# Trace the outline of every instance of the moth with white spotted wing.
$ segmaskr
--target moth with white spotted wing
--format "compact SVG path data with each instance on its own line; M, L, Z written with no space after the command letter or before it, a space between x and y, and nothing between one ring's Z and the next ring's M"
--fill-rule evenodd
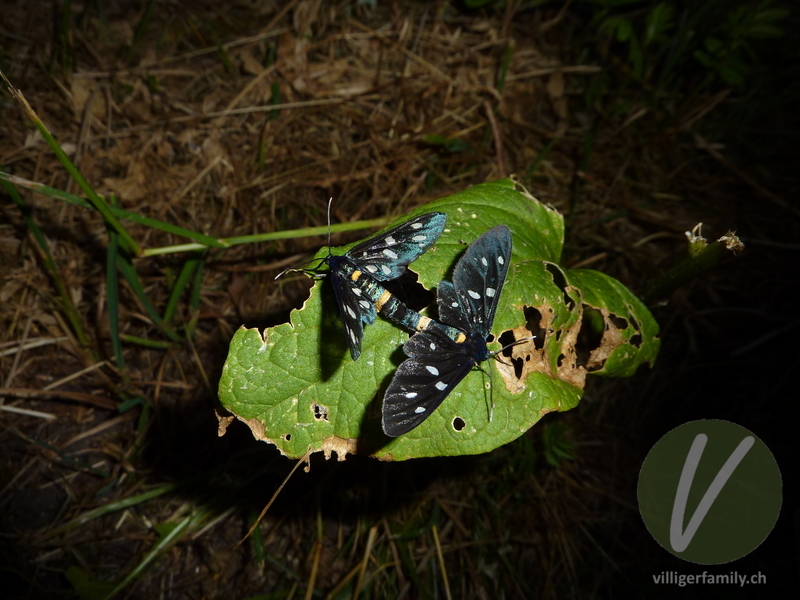
M402 347L408 357L398 368L385 394L382 410L382 429L387 436L396 437L410 431L422 423L442 402L474 366L492 355L487 346L486 339L490 333L499 299L509 266L512 246L511 233L507 226L501 225L489 230L472 243L455 267L452 283L443 280L437 289L439 321L449 328L430 327L413 335Z
M374 237L355 246L343 255L330 254L322 260L330 267L328 272L343 322L345 333L352 358L356 360L360 356L364 325L374 323L377 311L411 330L423 328L430 320L407 308L379 284L400 277L405 271L407 266L427 250L440 237L446 222L446 214L439 212L431 212L412 219L387 232Z

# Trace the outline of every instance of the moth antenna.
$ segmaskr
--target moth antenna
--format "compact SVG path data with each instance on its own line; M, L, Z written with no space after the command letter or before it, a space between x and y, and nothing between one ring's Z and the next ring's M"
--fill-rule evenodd
M520 344L526 341L534 340L538 336L526 336L528 337L521 338L510 343L496 351L492 352L491 355L497 357L499 354L512 347ZM504 362L500 358L496 358L497 361ZM506 362L502 364L507 364Z
M492 421L494 409L493 394L494 385L493 384L493 371L490 367L488 373L490 380L490 396L488 412L488 419L490 423ZM487 372L481 364L475 364L474 366L486 376ZM492 352L492 356L496 355ZM485 399L485 393L484 395L484 401Z
M493 381L493 369L490 368L489 372L490 374L490 405L488 418L488 422L491 423L493 418L494 408L495 407L493 397L493 392L494 388Z
M332 202L333 198L330 196L327 208L327 213L328 235L328 251L330 255L331 239L331 210Z
M318 275L314 271L319 268L319 264L313 269L307 269L299 268L309 264L315 261L320 261L320 265L325 260L324 258L320 259L314 258L299 265L295 267L291 267L284 270L275 276L274 280L276 280L285 274L291 272L302 272L308 274L310 272L314 275Z
M537 336L528 336L515 341L505 346L498 350L491 353L491 355L499 362L507 366L513 366L513 365L502 360L499 355L505 350L521 343L535 339ZM493 369L489 368L490 382L490 398L489 421L490 423L492 420L494 410L493 391L494 387L493 382Z
M274 278L275 281L284 275L289 272L295 272L302 269L298 269L293 267L292 268L288 268L284 270L277 274Z
M308 274L308 270L298 268L307 265L317 260L324 262L325 259L312 259L296 267L288 268L276 275L274 279L275 281L287 273L292 272L303 272ZM330 249L331 245L331 207L333 198L331 197L329 200L327 207L328 245L327 243L328 251L328 255L331 255ZM319 268L318 264L315 269Z

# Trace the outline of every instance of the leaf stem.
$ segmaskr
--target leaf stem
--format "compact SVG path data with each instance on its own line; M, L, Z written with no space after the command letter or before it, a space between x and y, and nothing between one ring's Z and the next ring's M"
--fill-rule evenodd
M730 231L719 239L709 244L698 234L701 223L691 232L686 232L689 240L689 256L648 283L641 294L641 299L647 306L651 306L665 299L675 290L685 285L690 281L728 259L731 255L744 249L744 245L734 233Z

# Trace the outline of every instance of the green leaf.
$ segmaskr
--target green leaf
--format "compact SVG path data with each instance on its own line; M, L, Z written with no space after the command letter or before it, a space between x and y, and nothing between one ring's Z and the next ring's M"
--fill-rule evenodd
M731 61L731 63L726 65L720 65L717 70L719 74L725 82L737 87L741 87L745 82L745 74L747 70L744 64L739 61Z
M465 151L469 149L469 144L468 144L462 140L455 138L449 138L436 134L431 134L423 136L423 142L432 145L444 147L449 153L456 153Z
M166 538L172 535L177 528L179 527L179 523L175 522L163 522L163 523L154 524L154 528L158 534L162 539Z
M655 41L662 41L666 39L665 35L673 26L674 7L670 4L663 2L655 7L647 16L646 21L644 45L646 46Z
M579 269L566 272L569 283L580 291L581 301L586 308L596 310L602 315L604 326L602 338L597 347L593 349L587 362L587 367L592 374L620 377L627 377L633 375L638 366L646 362L652 364L657 356L660 345L658 324L643 303L620 282L598 271Z
M72 586L77 596L82 600L101 600L107 597L110 591L114 589L116 583L92 579L88 573L79 567L74 565L69 567L65 573L66 577Z
M617 23L616 36L617 41L623 42L633 38L633 28L631 22L626 19L622 19Z
M710 54L717 54L721 53L725 49L725 45L723 41L717 38L709 37L704 40L704 46Z
M696 60L705 66L710 68L715 65L715 61L711 57L711 56L704 52L697 50L693 54Z
M465 0L465 4L468 9L475 9L483 7L492 4L497 3L498 0Z
M639 79L642 79L644 74L644 56L639 45L639 43L635 37L631 37L629 47L629 59L632 65L634 72Z
M249 425L256 437L276 445L285 455L299 459L310 449L343 458L345 453L368 453L388 461L419 457L484 453L515 439L548 412L576 407L582 393L586 370L577 363L575 345L582 322L584 293L570 285L572 272L564 272L557 266L563 243L563 219L556 211L543 205L509 179L476 186L417 209L397 222L434 210L448 214L446 229L436 244L411 265L422 285L430 290L449 277L455 263L467 245L496 224L508 224L513 236L511 263L494 322L491 349L498 350L510 331L516 340L530 336L533 328L540 337L513 346L501 360L489 360L472 371L425 422L409 433L391 440L380 431L380 404L396 368L405 358L401 348L409 334L381 318L366 328L359 361L350 360L336 306L328 282L319 280L302 308L291 313L290 322L266 330L263 335L258 330L241 328L234 336L220 382L219 393L223 406ZM638 315L643 308L623 286L605 285L613 297L594 302ZM606 374L622 372L617 365ZM327 255L327 247L318 253L319 258ZM336 255L346 251L346 247L333 250Z

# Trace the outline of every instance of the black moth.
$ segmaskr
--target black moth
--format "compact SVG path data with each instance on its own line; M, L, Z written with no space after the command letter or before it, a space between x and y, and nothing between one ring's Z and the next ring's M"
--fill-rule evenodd
M407 266L427 250L440 237L446 222L446 214L439 212L431 212L412 219L384 233L356 245L343 255L330 254L323 260L329 267L329 275L343 322L346 337L353 361L360 356L364 324L373 324L378 310L396 322L413 330L420 327L420 315L407 309L378 283L400 277L405 271Z
M443 280L437 289L439 321L450 328L430 327L413 335L403 346L404 352L410 357L399 366L385 394L382 411L382 427L385 435L394 437L407 433L423 422L442 402L475 365L491 356L486 341L491 329L497 305L508 270L512 246L511 233L507 226L501 225L488 231L471 244L455 267L452 283ZM455 333L449 336L447 330Z

